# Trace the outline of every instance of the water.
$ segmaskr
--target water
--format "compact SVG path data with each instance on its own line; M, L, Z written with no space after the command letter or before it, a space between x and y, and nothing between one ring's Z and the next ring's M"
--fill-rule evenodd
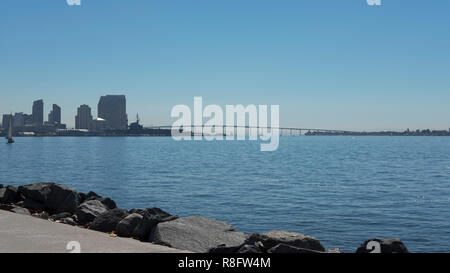
M143 208L155 206L180 216L199 215L225 221L245 232L265 232L272 229L296 231L316 237L328 248L339 247L348 252L353 252L363 241L374 237L399 238L414 252L450 252L450 137L281 137L279 151L273 152L260 152L258 143L248 141L196 142L192 141L176 142L170 138L132 137L90 138L48 137L44 138L17 138L14 145L1 145L0 184L18 185L46 181L60 182L84 192L92 190L114 199L121 208Z

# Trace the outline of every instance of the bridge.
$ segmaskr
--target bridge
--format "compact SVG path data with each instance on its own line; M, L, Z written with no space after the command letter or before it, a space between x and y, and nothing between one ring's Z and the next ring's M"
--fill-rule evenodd
M247 130L251 129L262 130L278 129L281 136L299 136L304 135L305 132L323 133L338 134L353 134L358 132L343 130L331 129L309 128L287 127L271 127L249 126L235 126L237 125L231 126L223 125L223 132L226 132L226 129L232 127L234 133L237 128L243 129L242 128ZM162 126L153 126L145 127L145 129L172 130L172 125L166 125ZM191 125L191 131L194 132L198 128L214 128L217 126L199 125Z

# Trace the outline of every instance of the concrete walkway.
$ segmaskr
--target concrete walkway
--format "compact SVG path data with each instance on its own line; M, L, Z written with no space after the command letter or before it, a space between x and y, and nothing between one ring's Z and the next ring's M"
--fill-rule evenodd
M108 234L59 223L56 223L30 216L17 214L6 211L0 210L0 253L70 253L72 250L80 248L81 253L186 253L188 252L148 243L143 243L137 240L126 238L112 237Z

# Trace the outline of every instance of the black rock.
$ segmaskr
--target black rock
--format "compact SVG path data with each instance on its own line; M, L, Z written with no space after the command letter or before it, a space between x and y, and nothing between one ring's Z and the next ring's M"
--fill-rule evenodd
M51 190L47 197L45 204L51 211L56 213L65 212L74 213L79 204L79 196L76 190L66 186L58 184L54 184L50 186Z
M3 184L0 184L0 189L4 187Z
M108 209L112 209L117 208L117 206L116 204L111 198L107 197L105 198L91 191L86 196L86 197L85 201L96 200L97 200L103 203Z
M63 213L54 214L49 217L50 219L54 220L54 221L63 219L64 218L70 217L72 214L67 212L63 212Z
M90 222L94 221L95 218L101 214L107 211L108 209L105 205L98 200L88 200L90 201L86 201L79 206L78 207L75 212L75 214L77 217L79 223L82 224L86 224Z
M128 214L127 210L117 208L106 211L98 216L97 216L90 226L90 229L105 232L111 232L117 229L116 228L116 227L121 220L122 220L129 215Z
M298 233L285 231L271 231L264 234L251 234L246 243L253 244L257 242L261 242L263 246L265 251L267 251L272 248L278 245L278 244L282 244L291 246L302 249L307 249L322 252L326 251L320 242L320 241L312 237Z
M30 210L35 210L42 211L46 209L46 207L44 204L34 201L30 199L26 199L26 200L18 202L16 205L26 208Z
M108 197L104 198L101 198L100 200L102 203L108 207L108 209L113 209L117 208L117 206L115 202L116 201L114 201Z
M240 249L236 252L239 253L243 254L246 253L262 253L262 250L258 247L254 245L248 245L246 244L239 248Z
M231 254L235 254L238 253L242 254L247 253L262 253L262 250L258 247L259 246L246 244L244 243L243 245L237 246L228 247L225 245L221 245L217 247L213 248L209 250L209 253Z
M129 214L131 214L135 213L139 214L143 216L145 212L145 210L143 209L138 209L134 208L130 210L129 209Z
M21 200L20 195L17 188L13 186L6 186L8 187L0 188L0 203L15 203Z
M133 232L139 224L141 221L143 217L141 214L137 213L132 213L123 219L118 223L116 227L117 235L121 237L129 237L133 236Z
M157 224L162 222L171 221L176 219L179 217L176 215L172 215L158 208L149 208L145 210L142 220L133 232L133 236L134 236L143 240L147 240L152 230Z
M361 245L356 251L356 253L410 253L410 252L406 247L401 240L397 239L381 239L375 238L377 239L371 239L364 242Z
M63 223L66 224L73 226L77 226L77 222L72 218L70 217L65 218L61 219L62 224Z
M56 184L54 183L49 182L45 182L43 183L36 183L28 185L20 186L19 185L18 191L27 199L31 199L31 200L45 204L47 197L49 194L51 190L50 186Z
M101 196L96 193L92 191L88 192L86 195L86 199L94 197L95 198L101 198Z
M233 246L229 247L224 244L219 245L219 246L211 248L208 252L210 253L227 254L231 254L238 253L238 252L245 244L237 246Z
M40 203L44 204L47 209L52 213L67 212L74 213L76 209L79 204L79 194L73 189L69 187L59 184L53 183L47 182L49 183L38 183L22 186L19 187L19 192L27 199Z
M80 204L84 202L85 200L86 202L87 195L84 193L80 192L78 193L79 197L79 200Z

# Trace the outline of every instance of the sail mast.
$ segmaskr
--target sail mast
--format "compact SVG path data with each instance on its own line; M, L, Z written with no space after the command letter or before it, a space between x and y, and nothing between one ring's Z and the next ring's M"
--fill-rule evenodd
M12 139L12 115L11 113L10 118L9 126L8 137L10 139Z

